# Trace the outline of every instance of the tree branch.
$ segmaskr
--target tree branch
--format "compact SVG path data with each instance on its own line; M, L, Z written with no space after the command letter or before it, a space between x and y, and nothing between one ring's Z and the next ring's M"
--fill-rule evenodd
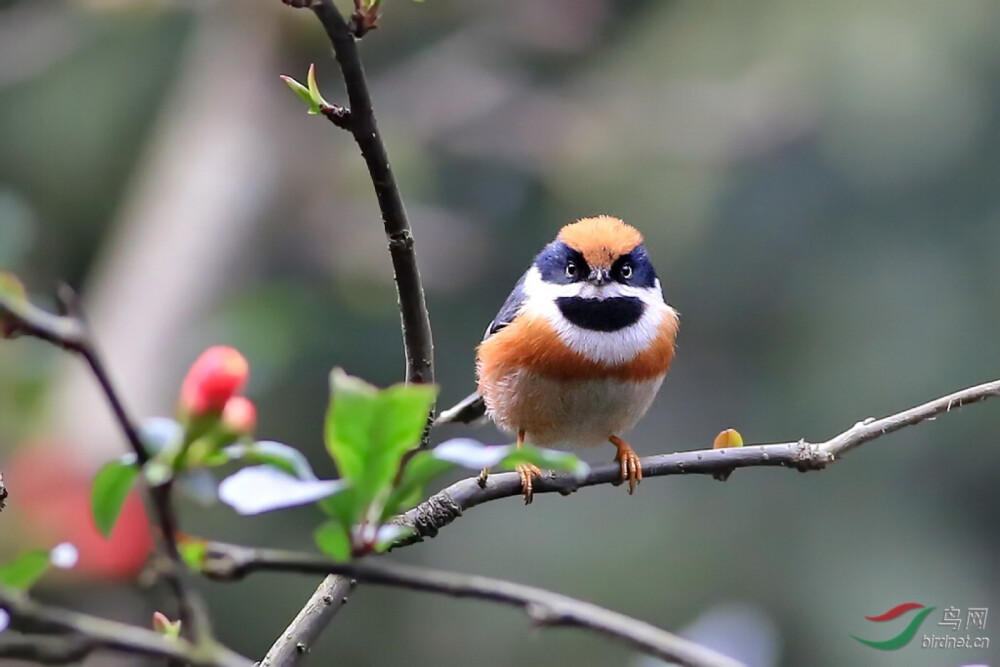
M330 574L326 577L305 605L270 649L260 663L260 667L275 667L294 664L297 660L308 652L321 633L336 614L348 602L348 597L356 582L353 578Z
M781 444L750 445L738 448L698 450L642 458L643 478L683 474L700 474L725 475L737 468L769 466L789 467L800 471L821 470L853 448L892 432L920 423L957 408L1000 395L1000 379L964 389L881 419L868 418L824 442L810 443L803 440ZM468 509L486 502L522 494L520 479L516 473L490 474L484 485L476 478L463 479L437 493L416 507L394 519L394 523L412 528L416 533L404 539L396 546L402 546L434 536ZM547 472L534 481L533 492L537 494L557 492L566 495L581 487L619 483L621 469L617 463L592 468L586 477L579 481L569 475Z
M349 110L332 106L322 111L334 124L351 132L361 152L369 172L381 213L394 273L399 305L406 363L406 381L417 383L432 383L434 379L432 333L414 250L414 241L405 209L377 124L365 75L351 28L332 0L282 0L292 7L307 7L315 13L330 40L344 79L349 101Z
M366 78L357 48L355 33L359 37L372 27L377 17L377 9L367 17L356 2L353 26L346 21L332 0L282 0L292 7L311 9L322 25L330 41L345 82L350 108L334 105L324 106L321 111L333 124L352 133L368 169L380 210L392 265L400 312L407 382L434 383L433 341L430 321L415 255L413 237L403 202L378 127ZM268 654L274 665L294 665L300 653L289 652L286 648L312 644L342 605L315 605L314 600L324 598L324 590L344 585L334 578L328 576ZM419 447L428 447L433 410ZM349 589L335 598L346 599Z
M38 338L80 355L90 367L109 403L117 421L141 466L150 460L134 422L129 416L105 368L83 319L79 314L72 295L64 290L60 295L60 302L67 315L54 315L36 307L26 300L0 295L0 318L11 333ZM177 526L171 500L171 482L155 487L148 485L154 517L160 529L166 558L162 570L163 577L177 599L184 628L190 631L195 642L200 645L211 643L211 624L204 602L187 579L177 546Z
M647 654L686 665L729 667L739 665L737 661L644 622L581 600L533 587L486 577L447 572L386 561L375 563L334 563L324 556L280 550L251 548L209 541L203 571L208 577L226 580L237 579L256 571L312 573L331 573L354 578L358 581L461 598L481 599L522 608L536 625L543 627L578 627L590 629Z
M94 651L103 649L134 654L162 657L181 663L204 667L251 667L252 662L213 642L197 645L182 639L170 640L150 630L67 610L47 607L23 594L0 588L0 606L9 612L12 618L48 627L54 630L70 632L69 636L33 635L16 635L7 631L0 636L0 656L26 658L45 663L63 663L77 660Z

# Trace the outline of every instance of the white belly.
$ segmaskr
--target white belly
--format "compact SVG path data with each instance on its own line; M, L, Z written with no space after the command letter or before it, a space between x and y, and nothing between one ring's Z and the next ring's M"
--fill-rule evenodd
M584 447L606 443L610 435L618 435L632 428L649 408L664 379L664 374L646 381L623 381L611 379L566 382L555 380L531 372L520 372L509 376L497 384L495 395L487 397L487 407L491 417L501 428L513 434L525 429L527 442L541 446ZM503 411L493 406L504 406Z

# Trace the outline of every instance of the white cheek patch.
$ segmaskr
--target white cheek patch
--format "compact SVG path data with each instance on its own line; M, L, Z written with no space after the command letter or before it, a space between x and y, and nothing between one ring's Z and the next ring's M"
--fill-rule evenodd
M652 345L659 335L661 323L665 317L673 314L673 309L664 302L658 280L653 288L629 286L613 283L599 287L588 283L554 284L543 281L536 267L532 267L528 272L524 285L526 299L520 312L545 318L569 348L592 361L608 364L622 364L630 361ZM645 306L643 314L637 322L625 328L611 332L594 331L582 328L569 322L558 308L555 300L560 297L575 297L605 299L615 297L634 297L640 299Z

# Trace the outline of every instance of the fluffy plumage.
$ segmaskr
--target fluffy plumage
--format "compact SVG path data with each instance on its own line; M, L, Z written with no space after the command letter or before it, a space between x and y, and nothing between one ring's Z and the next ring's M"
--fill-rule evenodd
M595 445L632 427L649 408L673 357L679 317L664 301L656 275L644 251L642 234L617 218L598 216L567 225L537 257L500 310L477 351L478 388L490 417L503 429L516 434L523 431L527 441L540 445Z

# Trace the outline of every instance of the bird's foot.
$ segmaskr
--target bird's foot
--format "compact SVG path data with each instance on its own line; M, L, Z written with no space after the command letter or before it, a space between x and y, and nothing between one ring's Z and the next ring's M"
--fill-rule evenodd
M628 481L629 495L633 494L636 486L642 481L642 467L640 458L634 451L627 442L616 436L611 436L610 441L617 449L617 453L614 460L619 463L621 476L618 484Z
M522 492L524 497L524 501L526 505L531 503L533 499L533 477L541 477L542 471L539 467L533 464L524 463L515 465L515 469L521 480Z

